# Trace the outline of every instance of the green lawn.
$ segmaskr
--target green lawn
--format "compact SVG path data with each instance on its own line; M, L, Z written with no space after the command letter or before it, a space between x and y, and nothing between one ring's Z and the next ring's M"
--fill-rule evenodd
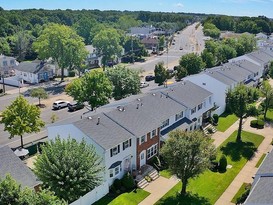
M243 183L242 185L236 194L233 198L231 202L235 204L236 203L238 198L242 196L242 195L246 190L246 188L250 185L247 183Z
M150 193L145 191L141 189L136 189L135 193L134 191L128 193L124 193L120 195L114 199L110 197L106 196L104 197L98 201L93 204L96 205L108 205L106 204L113 205L136 205L138 204L146 198Z
M170 171L171 170L163 170L159 172L160 176L162 176L169 179L172 175Z
M217 129L218 130L222 132L225 132L230 126L236 122L238 118L233 114L231 114L223 113L220 117L219 115L219 119Z
M266 121L271 121L272 123L273 119L273 109L268 109L266 117ZM264 120L264 116L262 114L261 116L260 114L259 119Z
M244 166L248 160L252 157L257 148L263 140L264 138L263 136L243 131L242 134L242 142L237 144L236 139L237 130L217 149L217 159L219 159L222 154L226 155L229 165L232 165L232 168L228 169L225 173L213 172L208 170L202 174L197 178L189 181L189 186L188 184L187 191L191 194L185 197L181 197L178 193L180 192L182 184L181 182L179 183L157 202L156 204L180 204L181 200L184 204L191 205L200 204L204 205L209 204L214 204L230 184Z
M265 152L261 157L257 163L255 167L258 168L259 168L260 165L263 161L266 155Z

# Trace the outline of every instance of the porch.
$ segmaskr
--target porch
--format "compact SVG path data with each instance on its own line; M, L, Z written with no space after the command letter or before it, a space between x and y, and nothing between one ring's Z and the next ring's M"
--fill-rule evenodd
M157 170L152 166L147 164L144 164L139 170L135 171L136 173L135 180L136 182L138 187L143 189L145 187L149 185L149 182L156 180L159 176L159 174ZM134 176L134 173L133 174Z

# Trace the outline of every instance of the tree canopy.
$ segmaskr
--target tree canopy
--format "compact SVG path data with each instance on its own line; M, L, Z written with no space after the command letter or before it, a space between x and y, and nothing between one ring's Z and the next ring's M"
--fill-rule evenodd
M39 104L39 106L41 105L40 100L41 99L47 99L48 97L48 95L46 91L43 87L38 87L40 88L35 88L31 89L30 94L31 98L32 97L38 98L39 102L38 106Z
M61 77L63 81L64 75L64 69L66 68L71 69L80 66L87 56L87 52L84 46L83 40L74 30L67 26L58 24L48 24L43 30L41 34L33 44L34 49L38 54L40 59L47 59L52 58L58 65L62 72Z
M74 100L80 103L88 102L92 109L107 104L112 95L112 84L104 72L95 71L91 71L87 73L86 73L83 77L76 79L69 84L67 85L65 90L67 94L74 98Z
M214 157L216 153L215 148L212 144L211 140L203 135L201 131L186 132L179 129L177 129L169 133L169 137L166 142L161 149L161 153L167 162L172 173L176 175L182 181L182 185L181 194L185 194L189 179L196 177L210 167L211 164L210 159Z
M267 112L270 107L272 107L273 103L273 89L269 83L265 81L264 81L261 87L261 91L263 95L265 98L262 104L263 104L264 108L264 120L266 120Z
M159 83L157 84L161 85L167 80L168 74L166 68L164 66L164 62L159 62L159 63L155 65L154 74L155 72L155 83Z
M107 64L108 61L111 61L116 60L117 57L121 56L122 48L120 44L121 41L120 36L116 29L111 28L107 28L103 30L102 30L94 37L93 41L93 45L98 51L102 56L102 62L104 69Z
M196 54L192 53L191 53L184 55L180 58L179 65L187 70L188 75L196 74L200 72L205 67L205 63L203 62L201 57Z
M124 98L130 95L135 95L139 93L140 93L140 76L139 78L140 71L131 69L124 66L117 66L113 68L107 69L106 74L113 85L113 96L116 100Z
M101 165L101 158L97 154L94 147L91 145L87 145L85 141L78 142L74 139L69 138L65 140L57 136L55 140L51 140L42 147L42 154L38 156L36 161L34 164L34 172L43 183L47 187L56 194L59 198L66 200L70 203L92 190L102 182L102 172L104 168Z
M0 199L1 205L66 205L68 204L64 201L59 199L54 195L54 193L48 190L44 189L40 190L37 192L35 192L29 188L26 188L22 189L20 185L8 174L4 179L0 179Z
M4 124L4 131L8 131L10 135L10 139L17 135L21 137L21 147L23 147L23 136L26 132L27 133L39 132L42 127L44 127L45 123L40 119L40 115L41 111L40 110L37 106L29 104L27 100L23 97L19 96L8 106L6 108L1 114L2 118L0 122L0 123Z

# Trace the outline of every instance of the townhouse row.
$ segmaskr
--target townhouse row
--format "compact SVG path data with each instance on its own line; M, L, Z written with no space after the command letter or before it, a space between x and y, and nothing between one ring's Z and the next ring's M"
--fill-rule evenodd
M97 152L102 158L102 162L105 167L103 187L109 187L116 178L120 178L128 171L138 170L160 152L160 143L168 138L168 133L173 130L178 128L187 131L195 130L206 124L208 120L214 113L221 114L225 111L225 106L226 92L237 85L242 83L248 86L255 86L261 81L261 77L265 74L271 61L273 61L273 52L260 50L243 56L237 59L233 59L228 63L211 69L207 69L198 74L187 77L180 82L172 84L167 87L160 87L151 93L139 95L101 107L83 119L66 124L57 124L47 127L49 139L54 139L57 135L64 139L69 137L74 138L79 141L83 139L94 146ZM102 196L108 193L108 188L103 191Z

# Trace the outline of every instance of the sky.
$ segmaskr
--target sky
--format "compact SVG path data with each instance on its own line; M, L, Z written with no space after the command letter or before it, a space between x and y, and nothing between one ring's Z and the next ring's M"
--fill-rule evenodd
M142 10L147 11L178 12L200 13L213 14L221 14L237 16L257 16L262 15L273 19L273 0L0 0L0 6L6 10L17 9L41 8L46 9L70 9L74 10L83 9L115 10L123 11L125 10L134 11L138 11Z

